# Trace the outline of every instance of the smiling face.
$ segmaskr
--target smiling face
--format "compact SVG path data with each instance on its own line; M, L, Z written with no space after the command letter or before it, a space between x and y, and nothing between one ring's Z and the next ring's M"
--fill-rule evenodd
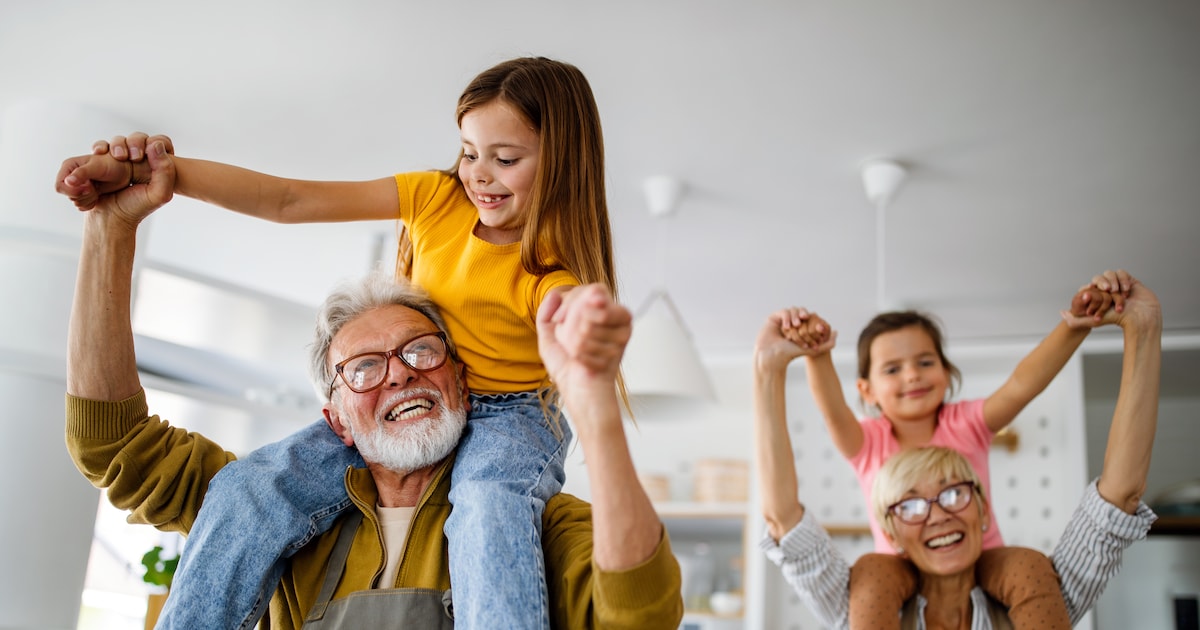
M350 390L340 378L335 381L333 399L324 408L330 422L347 443L358 447L369 466L376 465L395 471L409 471L433 465L449 454L457 444L466 417L467 393L458 364L452 360L433 370L421 372L409 367L396 357L390 357L387 377L381 387L360 394ZM332 340L328 357L331 365L358 354L385 351L422 334L438 332L437 326L422 314L405 306L391 305L369 310L343 326Z
M935 502L930 506L927 520L920 524L905 523L894 515L888 516L891 532L885 532L896 547L903 550L901 555L911 560L923 574L948 577L973 572L982 551L983 533L987 518L981 508L986 505L976 490L972 488L971 502L957 512L951 513ZM938 495L949 488L966 480L951 476L928 474L896 500L899 501L914 497L927 499Z
M538 168L540 143L538 134L529 121L502 100L497 99L463 114L460 122L463 156L459 163L458 174L466 192L478 211L480 220L476 235L487 241L500 244L518 241L527 218L531 195Z
M950 375L941 360L936 345L928 333L919 326L910 326L878 335L870 344L870 366L867 378L858 380L858 388L865 403L878 406L885 416L892 421L926 421L934 418L950 384Z

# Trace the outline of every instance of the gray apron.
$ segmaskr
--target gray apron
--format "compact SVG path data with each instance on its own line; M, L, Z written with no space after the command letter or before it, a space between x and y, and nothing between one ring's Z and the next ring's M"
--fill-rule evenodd
M332 602L332 597L344 569L354 537L363 517L357 509L347 519L340 532L331 556L321 591L303 626L304 630L343 630L369 628L414 628L438 630L451 630L453 625L451 591L414 588L376 589L359 591Z

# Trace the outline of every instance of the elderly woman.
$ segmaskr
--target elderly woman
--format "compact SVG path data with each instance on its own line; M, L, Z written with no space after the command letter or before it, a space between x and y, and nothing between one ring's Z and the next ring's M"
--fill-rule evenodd
M1073 625L1093 606L1108 581L1118 570L1123 550L1146 534L1155 517L1142 501L1157 417L1162 323L1159 303L1153 292L1131 279L1127 300L1102 316L1123 329L1125 343L1121 384L1101 477L1088 486L1051 559L1061 579L1061 590ZM897 612L905 628L970 628L974 630L1010 627L1004 608L989 598L975 582L975 571L989 512L975 472L959 454L949 449L930 447L900 453L887 462L878 475L872 491L873 506L891 542L918 568L919 593ZM787 364L796 354L768 323L756 343L756 422L757 462L763 490L763 508L768 530L762 546L768 557L781 567L785 578L824 625L841 629L849 625L849 563L837 553L828 535L797 499L797 482L787 428L784 395Z

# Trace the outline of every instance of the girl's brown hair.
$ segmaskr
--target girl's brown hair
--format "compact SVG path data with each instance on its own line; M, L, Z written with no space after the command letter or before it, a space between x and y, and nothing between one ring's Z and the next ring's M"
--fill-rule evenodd
M479 74L467 85L458 101L455 120L460 124L466 113L500 99L525 117L538 134L540 142L538 165L521 240L521 263L526 272L539 276L561 269L571 272L581 284L603 283L618 300L612 238L606 199L603 138L598 110L590 85L581 71L573 65L538 56L507 60ZM401 232L397 274L409 276L412 258L411 243L405 230ZM457 178L458 164L462 157L461 150L454 166L444 172ZM617 380L627 411L628 401L622 378Z
M528 273L540 276L559 269L570 271L582 284L603 283L617 299L617 288L611 232L606 201L603 140L598 110L588 81L574 65L539 57L507 60L479 74L467 85L459 100L455 118L459 124L468 112L499 99L523 115L540 136L539 162L521 241L521 264ZM402 232L398 274L408 276L411 264L411 244L406 232ZM456 177L460 156L446 173Z

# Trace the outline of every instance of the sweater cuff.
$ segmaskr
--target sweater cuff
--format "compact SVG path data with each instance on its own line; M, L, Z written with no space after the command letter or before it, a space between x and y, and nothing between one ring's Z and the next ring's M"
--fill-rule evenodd
M140 391L124 400L115 402L90 400L66 394L66 437L86 440L96 440L113 441L123 439L132 427L146 419L149 415L144 390Z
M654 554L644 562L631 568L617 571L604 571L596 568L597 592L601 605L610 611L628 611L636 616L631 621L641 620L642 625L635 623L628 627L676 627L682 615L681 575L679 565L671 549L669 538L664 526L662 536ZM661 619L663 623L656 623L654 619Z

